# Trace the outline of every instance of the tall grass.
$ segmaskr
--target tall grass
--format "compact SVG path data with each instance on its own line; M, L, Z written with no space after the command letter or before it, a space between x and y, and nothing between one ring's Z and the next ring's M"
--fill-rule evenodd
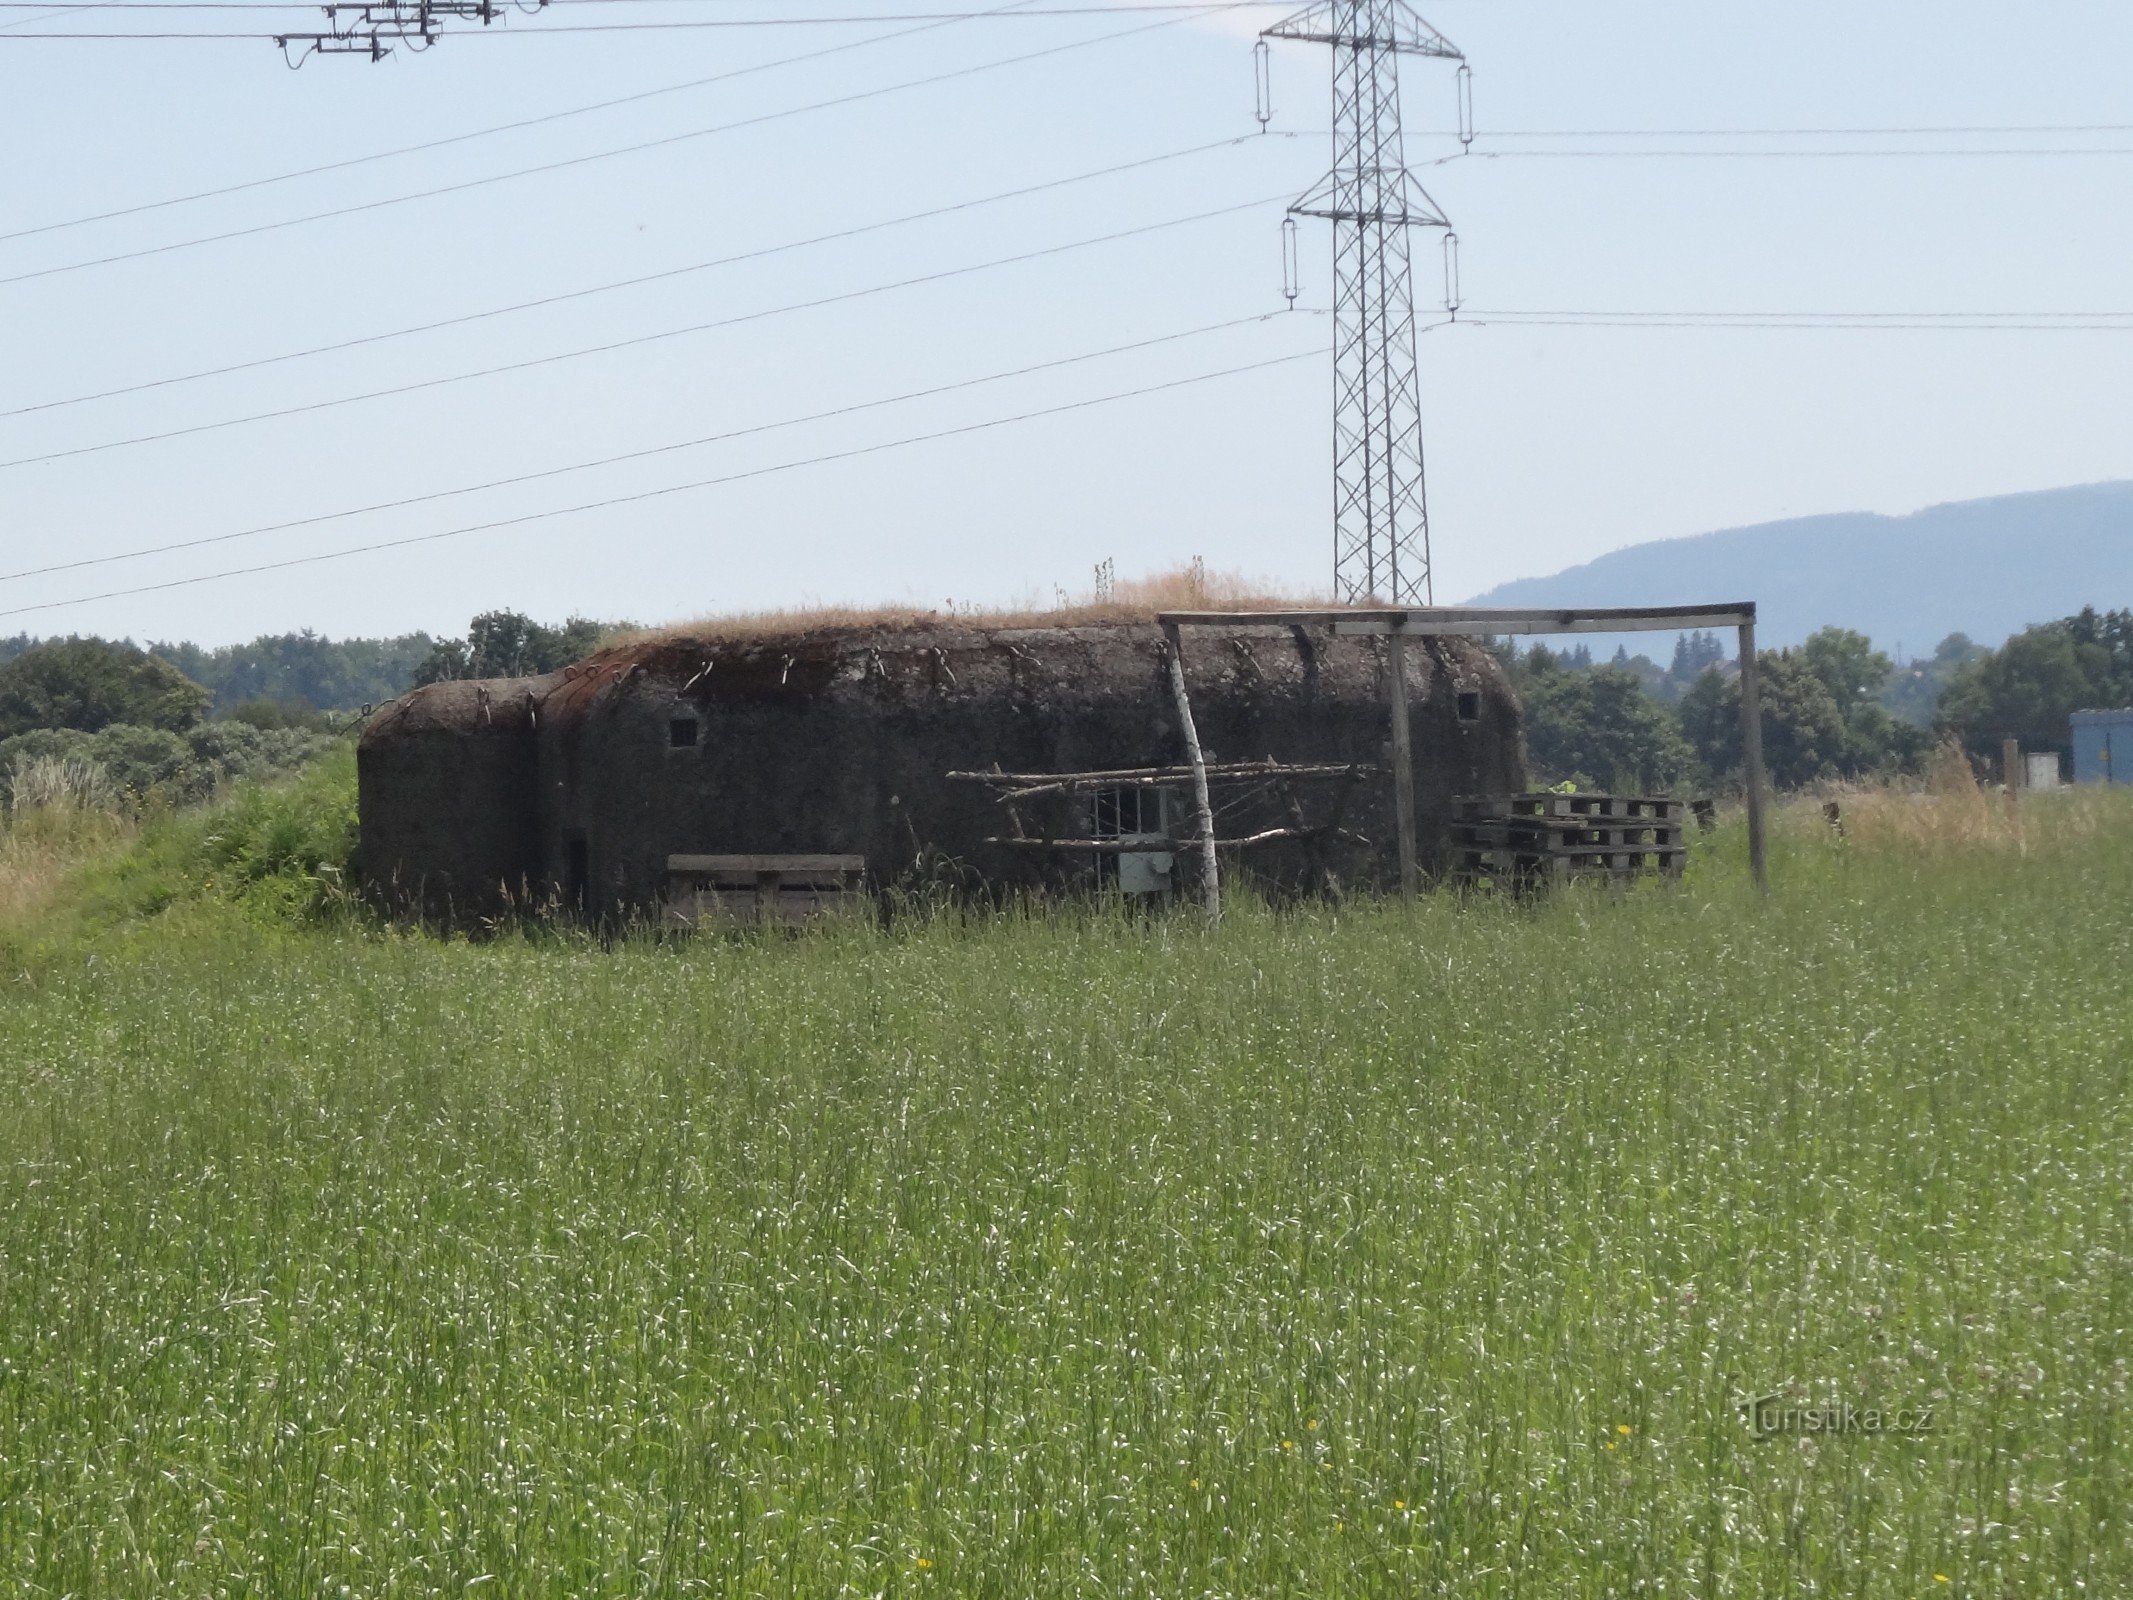
M92 946L26 958L0 1006L0 1581L21 1595L2103 1595L2133 1591L2131 1002L2133 814L2117 805L2085 837L2032 837L2026 856L1789 820L1774 840L1776 899L1758 904L1724 831L1678 892L1233 914L1221 932L1075 913L606 949L564 938L462 943L258 918L212 896L122 924ZM1937 1410L1922 1438L1751 1438L1734 1402L1765 1392Z
M28 762L7 777L4 809L0 809L0 928L29 921L45 912L81 864L107 854L133 834L120 814L107 776L91 763L49 757Z

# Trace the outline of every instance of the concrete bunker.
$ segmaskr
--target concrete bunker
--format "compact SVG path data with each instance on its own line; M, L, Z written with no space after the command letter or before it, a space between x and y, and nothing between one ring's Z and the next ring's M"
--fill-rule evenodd
M1192 868L1161 844L1181 836L1185 797L1147 784L1088 785L1015 803L951 773L1096 773L1177 767L1185 757L1162 630L1150 621L1011 626L944 618L747 633L682 629L620 645L547 678L433 685L398 701L373 721L359 748L362 874L369 893L398 911L448 919L490 916L514 905L558 905L598 917L635 912L680 917L749 901L792 913L844 892L937 886L993 898L1018 891L1164 894ZM1266 624L1194 630L1183 658L1205 758L1241 771L1262 762L1358 769L1350 783L1233 782L1221 796L1220 834L1240 842L1275 835L1224 860L1224 868L1276 895L1398 883L1391 814L1385 641L1338 635L1330 625ZM1525 782L1519 706L1495 659L1476 641L1446 637L1405 651L1418 837L1427 866L1444 861L1455 796L1518 790Z

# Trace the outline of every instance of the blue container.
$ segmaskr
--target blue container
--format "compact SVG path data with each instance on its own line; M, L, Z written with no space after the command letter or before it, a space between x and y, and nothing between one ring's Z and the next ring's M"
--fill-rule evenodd
M2076 711L2071 718L2075 783L2133 783L2133 709Z

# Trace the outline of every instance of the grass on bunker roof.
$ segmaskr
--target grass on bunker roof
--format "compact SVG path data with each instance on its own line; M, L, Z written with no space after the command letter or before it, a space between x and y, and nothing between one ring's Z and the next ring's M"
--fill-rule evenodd
M820 605L793 609L716 614L622 635L613 644L682 640L742 643L830 632L864 630L1017 629L1153 623L1160 612L1201 609L1272 610L1331 606L1326 599L1283 593L1275 586L1237 575L1185 568L1119 581L1105 594L1060 595L1052 606L1035 601L990 608L949 603L940 609L890 606Z
M2102 1594L2133 1592L2130 1373L2133 814L2118 796L2073 795L1943 835L1907 800L1849 803L1843 843L1805 806L1783 819L1767 909L1744 886L1737 831L1701 848L1682 892L1568 897L1530 910L1456 903L1235 911L1222 930L1072 912L668 946L515 936L480 945L185 905L64 948L17 950L0 1012L0 1587L17 1594L755 1595ZM1734 1402L1765 1393L1934 1414L1916 1437L1750 1437Z

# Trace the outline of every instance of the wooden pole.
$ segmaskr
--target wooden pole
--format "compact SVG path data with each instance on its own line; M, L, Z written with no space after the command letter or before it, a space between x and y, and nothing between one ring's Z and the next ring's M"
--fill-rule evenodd
M1758 888L1766 897L1769 891L1765 826L1765 801L1766 787L1759 691L1759 670L1755 640L1755 623L1751 619L1738 625L1741 707L1750 863L1751 873Z
M1405 637L1396 627L1387 637L1392 759L1397 845L1402 895L1411 902L1418 892L1418 875L1411 729L1405 669Z
M1219 925L1221 905L1215 834L1204 755L1196 729L1184 675L1180 635L1176 624L1165 624L1170 682L1191 770L1196 829L1200 847L1200 884L1204 909L1210 926Z

